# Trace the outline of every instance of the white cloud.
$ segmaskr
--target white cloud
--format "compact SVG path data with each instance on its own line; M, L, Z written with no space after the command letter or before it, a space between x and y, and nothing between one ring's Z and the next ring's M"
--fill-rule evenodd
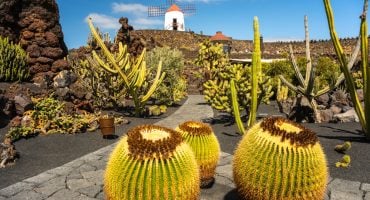
M137 18L133 20L132 21L134 29L145 29L158 28L158 26L163 26L164 22L162 20L146 18Z
M95 26L99 27L101 29L119 29L121 25L119 24L118 19L119 18L116 18L102 14L94 13L90 13L85 19L86 22L89 19L87 18L92 18L92 20Z
M148 10L148 7L144 5L140 4L131 4L117 3L113 3L112 6L113 12L116 13L129 13L137 15L141 15L145 13L146 14Z

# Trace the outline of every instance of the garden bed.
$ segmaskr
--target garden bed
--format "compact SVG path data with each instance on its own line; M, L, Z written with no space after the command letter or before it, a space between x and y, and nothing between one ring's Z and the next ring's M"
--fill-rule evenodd
M103 139L99 129L93 132L88 132L76 134L54 134L46 136L40 135L26 139L20 139L14 143L16 149L20 156L16 161L14 165L3 168L0 169L0 189L18 182L29 177L31 177L45 171L62 165L77 158L111 144L115 143L119 139ZM126 133L129 128L143 124L153 124L167 117L176 111L186 100L185 97L179 104L172 107L168 107L167 112L157 117L140 118L129 116L123 117L131 123L117 126L115 132L117 136L121 136ZM0 138L3 138L9 128L9 125L0 129Z

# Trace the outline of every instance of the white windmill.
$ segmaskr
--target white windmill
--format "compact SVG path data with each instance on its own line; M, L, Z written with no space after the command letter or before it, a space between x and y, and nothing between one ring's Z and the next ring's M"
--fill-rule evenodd
M167 0L165 5L155 6L149 6L148 9L148 16L151 17L165 16L164 27L165 30L184 31L185 31L185 23L184 16L187 15L194 14L196 9L194 5L192 4L181 5L174 0Z

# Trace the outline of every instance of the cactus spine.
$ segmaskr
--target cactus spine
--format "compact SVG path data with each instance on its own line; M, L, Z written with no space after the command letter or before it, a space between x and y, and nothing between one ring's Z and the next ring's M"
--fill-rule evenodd
M367 139L370 140L370 89L369 85L370 77L370 67L368 61L368 45L367 24L367 20L368 0L364 0L363 12L361 16L360 32L360 36L361 62L361 69L363 77L363 86L364 100L365 104L363 108L357 94L356 90L355 83L348 67L347 67L351 61L349 63L347 60L342 47L340 43L335 29L333 12L331 7L330 0L324 0L324 2L328 24L331 38L337 56L339 60L341 70L344 75L346 81L346 85L349 92L355 108L355 110L359 118L359 120L365 133Z
M181 199L188 200L197 199L200 191L199 186L199 173L197 164L193 153L189 145L184 142L181 136L178 132L171 129L153 125L142 125L129 130L127 135L121 139L111 154L106 168L104 180L104 189L107 199L114 200L129 199L142 200L151 199L155 200L164 199Z
M193 151L199 167L200 171L200 175L201 185L205 187L214 181L214 176L216 167L219 159L220 153L220 146L216 136L215 136L213 131L211 127L207 124L201 122L193 121L188 121L179 125L176 129L176 131L180 132L185 141L189 144Z
M129 55L127 51L127 46L122 47L122 43L119 44L119 50L117 54L112 54L108 49L101 38L96 30L93 25L91 19L89 19L88 23L92 34L101 48L109 63L105 63L103 59L93 50L93 56L96 61L99 65L101 67L107 71L114 74L119 74L122 79L128 93L133 99L135 106L135 116L139 116L143 114L145 110L145 105L160 83L161 83L165 76L165 73L161 73L162 64L160 60L156 71L156 75L153 81L147 80L147 75L148 71L146 65L146 63L144 59L146 50L144 49L140 56L136 60L135 64L132 66ZM146 82L150 82L151 85L144 95L143 89Z
M233 166L234 180L241 197L247 199L323 199L325 192L328 176L325 156L316 134L300 125L283 118L265 118L264 120L251 127L243 137L236 150L234 155Z

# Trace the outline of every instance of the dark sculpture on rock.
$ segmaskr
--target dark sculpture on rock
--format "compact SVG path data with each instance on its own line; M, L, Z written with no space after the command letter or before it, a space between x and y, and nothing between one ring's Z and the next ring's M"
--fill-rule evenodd
M124 17L119 18L119 23L122 25L117 34L115 41L115 50L119 49L118 48L118 43L120 42L124 45L128 45L128 50L130 54L136 56L141 54L146 45L145 38L136 34L134 34L133 30L134 30L132 26L128 24L128 18Z
M42 74L46 72L57 72L69 67L68 62L63 59L67 54L67 48L64 42L62 30L59 21L59 14L58 7L55 0L7 0L0 2L0 35L11 38L9 39L16 43L20 43L23 48L29 53L29 57L30 71L32 75Z

